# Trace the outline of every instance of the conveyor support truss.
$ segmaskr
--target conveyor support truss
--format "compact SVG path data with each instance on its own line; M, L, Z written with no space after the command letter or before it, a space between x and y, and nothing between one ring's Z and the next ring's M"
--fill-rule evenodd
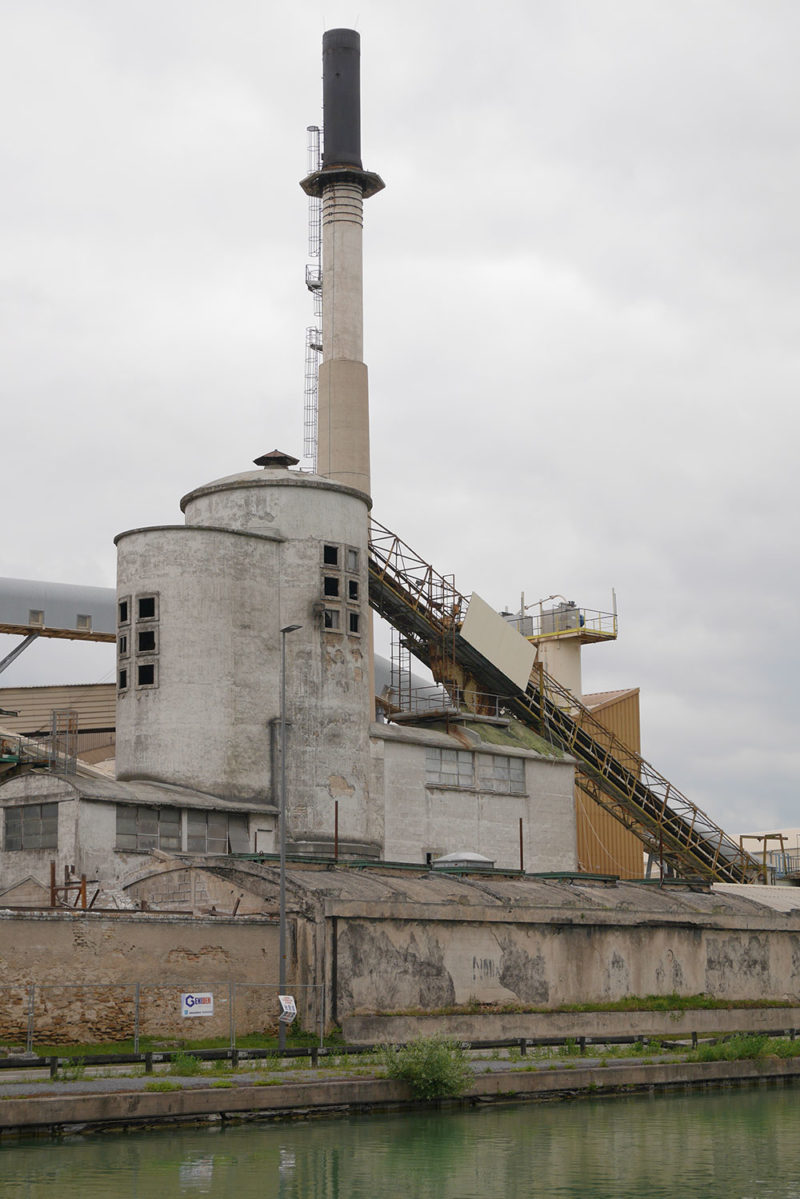
M456 589L452 577L442 576L394 534L373 520L370 529L369 588L370 605L396 628L412 651L422 660L430 663L438 682L448 683L447 660L454 662L480 684L482 690L502 696L505 709L553 745L572 755L577 761L576 782L593 799L638 836L649 852L672 867L679 876L738 883L757 880L759 864L709 817L642 758L617 741L577 698L537 666L525 690L515 690L506 677L459 635L468 602Z

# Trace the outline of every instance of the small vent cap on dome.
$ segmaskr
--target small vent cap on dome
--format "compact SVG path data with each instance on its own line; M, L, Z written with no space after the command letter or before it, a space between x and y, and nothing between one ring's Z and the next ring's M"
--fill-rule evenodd
M299 459L276 449L255 459L254 464L267 468L271 467L282 468L288 468L298 464Z

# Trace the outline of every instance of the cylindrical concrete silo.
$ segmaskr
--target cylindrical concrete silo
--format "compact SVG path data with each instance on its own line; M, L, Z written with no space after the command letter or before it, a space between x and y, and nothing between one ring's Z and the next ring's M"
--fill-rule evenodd
M335 481L287 469L292 460L277 454L261 460L270 465L203 485L182 499L186 526L133 530L118 536L118 601L121 642L117 738L117 771L119 779L146 779L198 790L225 799L278 799L277 726L280 710L281 628L294 623L303 627L287 636L287 829L291 844L313 852L329 852L333 838L335 803L338 799L339 837L355 851L378 855L383 836L369 815L368 786L370 695L368 652L367 497Z

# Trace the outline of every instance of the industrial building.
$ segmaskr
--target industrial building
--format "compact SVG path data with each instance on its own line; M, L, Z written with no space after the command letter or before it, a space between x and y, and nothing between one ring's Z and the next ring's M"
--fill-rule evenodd
M642 876L643 851L695 888L756 881L760 865L640 756L637 688L581 697L581 647L616 638L616 613L589 613L561 597L499 614L474 593L469 597L371 514L368 376L362 353L362 204L384 185L360 160L359 35L332 29L323 39L324 137L320 159L301 185L320 215L321 270L308 276L322 326L306 343L321 360L306 387L306 427L314 430L315 471L298 470L298 458L279 449L259 454L241 473L199 484L179 501L184 522L118 533L118 578L114 599L0 579L0 630L29 639L44 636L116 641L116 683L48 696L0 690L0 904L6 908L37 906L89 888L98 908L116 906L199 916L235 915L275 923L276 858L284 849L293 865L289 904L296 917L292 969L326 978L333 1013L340 1002L336 919L390 922L369 932L370 953L402 941L409 1002L424 1002L425 990L407 960L437 962L437 995L532 1000L544 985L543 960L521 924L550 924L549 904L570 924L583 919L621 927L638 891L631 885L618 900L585 891L593 874L599 887ZM607 999L641 984L673 991L717 975L682 943L683 972L643 973L638 915L627 953L639 963L616 976L602 965L592 976ZM390 666L374 659L373 611L392 624L397 652ZM442 871L514 877L485 895L477 883L467 897ZM649 931L659 912L678 927L683 901L642 901L641 920ZM750 901L728 901L730 921L745 937ZM417 919L438 924L422 951L415 940ZM412 656L431 668L433 685L411 676ZM361 924L345 947L361 970ZM702 924L714 904L692 899L692 919ZM479 941L484 965L465 967L461 958ZM559 965L544 991L564 999ZM670 961L672 932L664 932L663 956Z

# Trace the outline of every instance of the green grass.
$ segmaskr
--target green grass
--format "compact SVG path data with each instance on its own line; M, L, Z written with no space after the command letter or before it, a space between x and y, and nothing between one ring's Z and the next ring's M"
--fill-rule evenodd
M157 1081L150 1081L145 1084L144 1090L148 1092L167 1092L178 1091L182 1089L180 1084L171 1082L167 1080L159 1080Z
M752 1034L743 1034L734 1036L714 1044L707 1044L699 1046L694 1055L695 1060L702 1062L719 1061L731 1061L762 1058L766 1056L770 1038L762 1035Z
M94 1054L125 1054L134 1052L134 1042L132 1037L119 1040L91 1043L57 1044L35 1042L32 1049L40 1056L78 1057L87 1058ZM229 1049L230 1037L184 1039L141 1036L139 1040L140 1053L181 1050ZM261 1049L278 1050L278 1037L256 1033L237 1036L236 1043L238 1049ZM319 1041L318 1031L304 1031L300 1029L287 1034L286 1048L308 1048L316 1046ZM326 1034L325 1041L328 1047L343 1043L341 1029L337 1027ZM0 1040L0 1047L20 1046L20 1038Z
M409 1008L380 1013L386 1016L428 1016L478 1014L527 1014L657 1011L726 1010L745 1009L749 1010L790 1008L798 1005L793 1000L730 1000L716 999L705 994L685 996L672 993L667 995L629 996L618 1000L603 1002L564 1004L548 1007L511 1003L503 1004L483 1003L472 996L467 1003L432 1009Z

